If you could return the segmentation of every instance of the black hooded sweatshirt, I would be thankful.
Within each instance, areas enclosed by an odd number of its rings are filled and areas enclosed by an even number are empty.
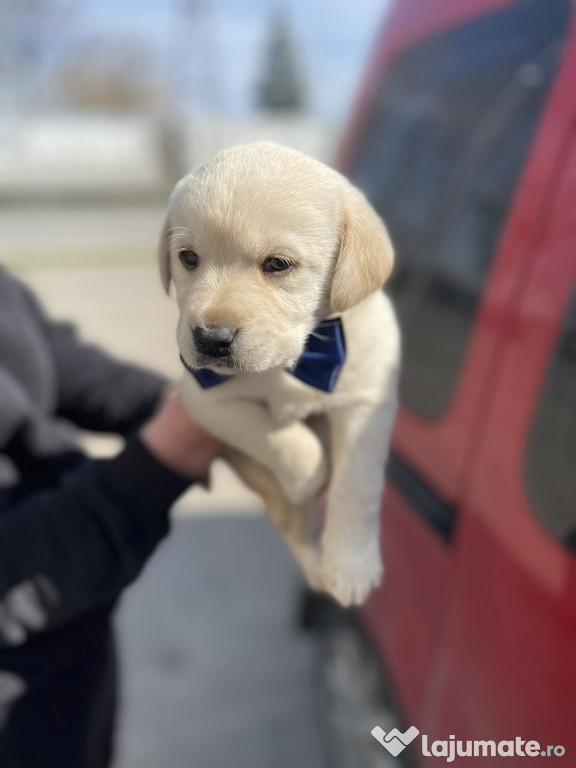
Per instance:
[[[116,693],[114,647],[110,623],[112,607],[124,588],[135,578],[169,526],[168,508],[190,483],[168,469],[149,452],[134,431],[153,411],[166,382],[155,374],[118,361],[79,339],[72,325],[52,321],[29,290],[0,267],[0,768],[106,768],[111,758]],[[88,430],[117,433],[127,438],[126,446],[115,459],[91,460],[80,451],[72,425]]]

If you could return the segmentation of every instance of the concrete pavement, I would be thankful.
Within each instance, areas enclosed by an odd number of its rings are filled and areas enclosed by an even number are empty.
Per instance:
[[[297,629],[295,623],[299,578],[288,555],[271,526],[262,517],[179,519],[171,536],[151,562],[141,580],[127,593],[119,618],[125,679],[124,714],[118,768],[324,768],[314,703],[314,640]]]

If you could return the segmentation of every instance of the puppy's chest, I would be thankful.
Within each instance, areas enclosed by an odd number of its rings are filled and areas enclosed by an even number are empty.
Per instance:
[[[255,377],[252,382],[247,382],[247,392],[256,397],[266,404],[274,422],[280,425],[303,420],[314,414],[323,413],[346,404],[348,398],[343,393],[336,390],[328,392],[315,388],[300,381],[285,371],[272,371],[266,374]]]
[[[265,400],[274,421],[280,425],[305,419],[312,414],[324,412],[329,406],[329,398],[326,393],[313,389],[308,386],[292,382],[286,377],[278,377],[276,385],[267,391]]]

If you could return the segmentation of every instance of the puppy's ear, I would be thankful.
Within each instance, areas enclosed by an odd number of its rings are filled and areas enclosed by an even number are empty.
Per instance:
[[[391,272],[394,259],[393,248],[387,231],[382,221],[362,193],[350,185],[345,191],[343,203],[343,217],[339,252],[335,266],[330,295],[330,312],[341,312],[353,306],[383,286]]]
[[[171,277],[170,254],[170,238],[171,224],[167,215],[162,228],[158,251],[160,275],[162,284],[167,295],[169,292]]]

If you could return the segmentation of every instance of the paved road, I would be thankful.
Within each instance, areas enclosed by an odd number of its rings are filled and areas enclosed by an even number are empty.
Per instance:
[[[261,517],[179,519],[172,535],[124,601],[120,617],[126,678],[120,768],[324,768],[315,718],[313,687],[314,641],[294,626],[298,578],[291,561],[272,528]]]

